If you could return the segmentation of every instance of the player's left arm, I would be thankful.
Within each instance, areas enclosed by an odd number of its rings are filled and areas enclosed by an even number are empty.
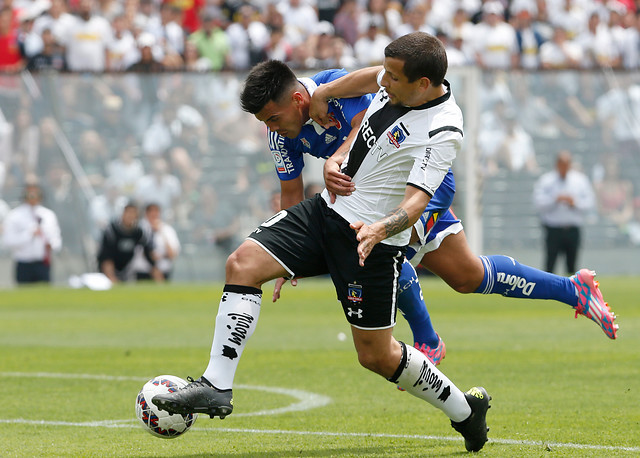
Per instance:
[[[387,214],[381,219],[370,225],[366,225],[363,221],[356,221],[349,226],[356,231],[357,235],[356,237],[359,242],[357,249],[359,257],[359,264],[364,267],[364,262],[376,244],[387,238],[399,233],[413,226],[421,215],[431,198],[425,191],[409,184],[406,189],[404,198],[400,205]]]

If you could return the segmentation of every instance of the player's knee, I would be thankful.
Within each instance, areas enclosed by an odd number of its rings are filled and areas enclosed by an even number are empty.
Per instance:
[[[390,377],[389,373],[394,371],[390,369],[389,362],[387,358],[375,352],[369,351],[358,351],[358,360],[361,365],[365,368],[373,372],[386,377]]]
[[[238,279],[246,277],[249,273],[250,265],[249,258],[242,245],[232,253],[227,259],[225,267],[227,283],[232,283]]]
[[[464,294],[469,294],[475,292],[478,286],[475,281],[465,281],[461,281],[448,283],[456,292]]]

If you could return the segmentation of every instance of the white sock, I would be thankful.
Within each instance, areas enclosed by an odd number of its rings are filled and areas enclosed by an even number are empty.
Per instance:
[[[459,389],[417,349],[400,342],[403,349],[403,359],[396,373],[390,380],[411,394],[428,402],[445,413],[452,421],[459,422],[465,420],[471,415],[471,410],[463,392]]]
[[[209,382],[219,389],[231,389],[238,364],[246,343],[255,330],[260,311],[262,291],[252,287],[233,285],[225,285],[216,318],[215,332],[211,349],[209,364],[203,375]]]

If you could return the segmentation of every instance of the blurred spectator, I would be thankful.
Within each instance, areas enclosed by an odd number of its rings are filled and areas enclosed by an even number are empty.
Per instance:
[[[129,199],[120,193],[117,184],[108,178],[102,188],[102,192],[97,194],[89,203],[89,215],[90,229],[92,237],[98,243],[102,235],[109,223],[121,215]]]
[[[62,31],[61,44],[65,45],[67,66],[70,71],[104,72],[108,67],[108,47],[113,38],[113,34],[110,23],[104,18],[93,14],[95,4],[94,0],[78,0],[78,15],[73,17],[73,21]]]
[[[165,159],[161,158],[156,158],[153,162],[151,173],[144,176],[139,179],[136,185],[135,194],[137,201],[144,205],[151,203],[156,203],[163,209],[167,220],[173,220],[175,213],[175,205],[181,195],[181,185],[179,179],[175,176],[169,173],[168,165]]]
[[[631,84],[630,75],[621,74],[617,76],[613,75],[609,82],[612,87],[596,99],[596,114],[601,133],[601,137],[605,147],[617,154],[620,160],[637,162],[638,152],[638,145],[640,141],[640,84]]]
[[[53,211],[41,205],[42,199],[42,191],[39,185],[31,183],[26,185],[24,195],[24,203],[10,211],[5,218],[3,225],[3,245],[11,250],[12,256],[15,263],[15,281],[20,284],[51,281],[51,254],[61,249],[62,241],[60,229],[56,215]]]
[[[542,69],[566,69],[579,67],[583,56],[582,49],[578,44],[568,39],[566,30],[561,26],[556,26],[553,31],[553,35],[552,39],[542,44],[540,48],[540,64]]]
[[[277,4],[277,9],[281,14],[284,20],[288,41],[294,46],[302,45],[315,30],[319,21],[316,9],[310,4],[302,0],[280,0]]]
[[[566,263],[566,273],[572,273],[576,271],[576,263],[579,252],[583,225],[587,214],[595,206],[595,196],[589,179],[582,173],[572,168],[571,152],[565,150],[560,152],[557,157],[555,170],[546,173],[540,177],[534,186],[533,195],[534,204],[539,213],[544,230],[545,250],[545,270],[553,273],[558,255],[564,255]]]
[[[153,243],[150,232],[146,232],[138,225],[138,209],[135,204],[130,203],[125,206],[121,217],[111,222],[103,232],[102,238],[97,257],[99,271],[106,275],[114,283],[131,280],[134,276],[132,261],[137,247],[141,247],[145,257],[151,266],[151,277],[157,281],[164,281],[161,273],[155,266],[155,260],[153,256]]]
[[[337,12],[342,3],[341,0],[317,0],[316,5],[318,12],[318,21],[326,21],[332,23]]]
[[[530,70],[534,70],[540,67],[540,48],[545,40],[542,34],[533,23],[532,11],[526,7],[522,7],[514,16],[513,23],[516,34],[516,38],[518,46],[519,62],[519,67]]]
[[[128,67],[126,71],[140,73],[155,73],[164,71],[165,65],[161,62],[155,59],[153,52],[153,48],[155,44],[155,38],[151,33],[144,32],[137,38],[137,44],[140,52],[140,56],[139,60]]]
[[[515,30],[512,26],[504,21],[504,7],[498,0],[490,0],[482,5],[482,20],[474,29],[473,45],[475,49],[475,56],[477,64],[482,68],[495,69],[507,69],[516,67],[518,64],[518,48]]]
[[[497,152],[497,160],[501,163],[509,170],[513,172],[518,172],[523,170],[534,175],[538,172],[538,166],[536,158],[533,139],[524,129],[522,125],[517,120],[515,111],[507,110],[503,119],[504,125],[503,137],[495,139],[499,146]]]
[[[66,62],[64,50],[57,42],[51,30],[49,29],[44,29],[41,36],[43,44],[43,48],[41,52],[29,58],[26,69],[32,72],[38,72],[50,70],[57,71],[66,71]]]
[[[156,204],[147,204],[145,211],[145,216],[140,224],[144,231],[152,234],[153,246],[153,253],[152,255],[155,260],[155,266],[161,273],[165,281],[169,280],[172,275],[175,259],[179,254],[181,249],[181,245],[176,232],[173,227],[162,220],[161,211],[160,207]],[[152,266],[144,254],[143,248],[139,246],[136,250],[132,264],[132,268],[135,272],[136,280],[148,280],[152,279]]]
[[[188,41],[196,46],[197,51],[200,56],[209,61],[209,69],[215,71],[219,71],[228,66],[230,47],[229,40],[225,32],[222,27],[223,23],[223,17],[220,9],[208,8],[202,12],[202,27],[189,36]]]
[[[66,30],[73,26],[75,22],[75,17],[67,12],[67,6],[65,0],[50,0],[50,6],[47,12],[35,19],[33,28],[34,32],[42,35],[45,29],[50,29],[56,42],[60,45],[65,37]]]
[[[221,251],[222,255],[227,256],[237,247],[238,237],[245,235],[239,233],[240,226],[239,213],[236,208],[227,201],[220,199],[214,187],[209,184],[204,184],[200,189],[200,193],[199,200],[196,205],[190,218],[193,223],[193,230],[190,237],[193,242],[200,246],[214,246]]]
[[[333,23],[335,27],[336,35],[342,37],[349,45],[353,47],[359,37],[358,24],[358,19],[360,12],[358,4],[356,0],[344,0],[335,16]]]
[[[272,28],[270,34],[270,40],[266,50],[266,59],[280,60],[286,62],[291,61],[294,55],[294,49],[287,39],[282,27],[275,28]]]
[[[381,19],[372,19],[365,34],[355,42],[354,53],[357,61],[360,66],[369,66],[380,65],[383,60],[385,47],[392,41],[390,37],[381,31]]]
[[[601,22],[598,12],[596,10],[590,14],[587,24],[587,29],[582,31],[576,38],[575,42],[582,47],[582,56],[580,62],[582,68],[610,67],[615,68],[621,66],[621,57],[618,49],[615,45],[613,38],[607,24]]]
[[[22,69],[24,65],[23,57],[20,51],[18,39],[18,29],[13,24],[13,12],[11,8],[5,6],[0,9],[0,72],[16,72]]]
[[[123,14],[124,10],[122,2],[119,0],[97,0],[97,4],[96,13],[111,22],[114,18]]]
[[[128,28],[127,18],[123,15],[118,15],[112,21],[113,39],[107,47],[108,51],[108,70],[113,71],[123,71],[129,67],[135,60],[138,53],[136,41],[134,36]]]
[[[207,58],[201,56],[196,45],[189,40],[185,42],[184,63],[183,70],[186,72],[206,72],[210,71],[212,66],[211,61]]]
[[[629,12],[625,15],[624,19],[626,27],[624,30],[621,52],[622,64],[625,69],[637,69],[640,65],[640,17],[633,13]]]
[[[473,65],[473,60],[463,51],[462,47],[463,43],[461,38],[455,38],[452,40],[441,30],[436,31],[436,37],[440,39],[444,45],[447,56],[448,67],[452,67],[469,65]]]
[[[160,52],[154,57],[166,67],[171,68],[179,68],[183,65],[182,56],[184,49],[185,34],[179,22],[180,10],[175,6],[168,3],[162,3],[160,7],[160,12],[159,16],[152,16],[147,23],[144,31],[150,33],[154,38],[153,46],[157,44]],[[141,33],[138,42],[143,35]]]
[[[632,182],[620,176],[620,168],[619,163],[615,155],[609,154],[603,155],[603,161],[596,170],[596,174],[601,176],[594,177],[594,187],[596,192],[599,215],[605,218],[623,230],[632,218],[634,213],[633,202],[634,191]]]
[[[20,47],[22,56],[27,60],[32,57],[41,52],[43,48],[43,43],[41,34],[34,31],[33,26],[36,15],[39,14],[39,10],[32,11],[32,8],[26,8],[21,10],[19,16],[20,20],[20,24],[18,40]]]
[[[371,0],[367,2],[367,9],[360,13],[358,20],[358,30],[361,37],[367,34],[372,22],[377,25],[379,32],[390,37],[394,32],[402,23],[402,14],[395,8],[396,3],[390,3],[389,0]]]
[[[181,19],[177,21],[182,27],[186,34],[190,34],[201,28],[200,13],[207,3],[206,0],[166,0],[167,3],[175,7],[178,13],[176,19],[181,18]]]
[[[83,132],[80,136],[80,141],[78,147],[78,154],[82,162],[85,174],[92,186],[101,186],[106,175],[106,167],[108,160],[109,154],[101,134],[96,130],[90,129]]]
[[[230,59],[231,69],[238,71],[247,70],[257,63],[263,61],[266,55],[266,49],[269,44],[270,38],[269,32],[265,24],[259,21],[257,14],[253,6],[246,4],[241,7],[237,13],[233,23],[228,26],[226,30],[231,50]]]
[[[141,161],[135,157],[130,147],[126,146],[120,149],[118,156],[107,164],[107,179],[111,186],[115,188],[119,194],[132,198],[134,194],[136,185],[144,174],[144,169]]]
[[[428,11],[428,6],[424,3],[415,2],[407,5],[405,9],[403,22],[396,28],[391,31],[393,40],[394,39],[413,32],[420,31],[434,35],[436,34],[436,31],[426,23],[426,19]]]

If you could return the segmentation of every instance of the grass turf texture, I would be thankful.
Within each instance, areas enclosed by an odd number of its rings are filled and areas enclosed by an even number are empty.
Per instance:
[[[0,303],[0,372],[4,388],[0,393],[0,456],[13,456],[452,456],[465,454],[463,442],[442,413],[359,366],[351,339],[338,340],[339,332],[350,333],[329,281],[304,279],[296,289],[287,286],[279,303],[271,304],[272,284],[267,285],[259,325],[243,356],[236,378],[234,413],[223,421],[200,416],[191,432],[172,440],[157,439],[139,428],[134,416],[134,399],[146,379],[162,374],[199,377],[207,363],[221,285],[126,285],[107,292],[38,288],[3,291]],[[596,324],[582,317],[574,321],[571,308],[557,302],[508,299],[499,296],[459,295],[435,278],[421,280],[434,325],[447,344],[447,356],[440,368],[463,390],[482,384],[494,398],[488,418],[490,441],[480,453],[485,456],[636,456],[640,454],[640,339],[639,278],[600,278],[604,295],[618,315],[621,328],[617,342],[607,339]],[[286,393],[265,391],[260,386],[310,392],[331,398],[330,404],[309,410],[255,416],[250,413],[280,408],[298,401]],[[395,337],[409,341],[412,337],[404,319],[399,316]]]

